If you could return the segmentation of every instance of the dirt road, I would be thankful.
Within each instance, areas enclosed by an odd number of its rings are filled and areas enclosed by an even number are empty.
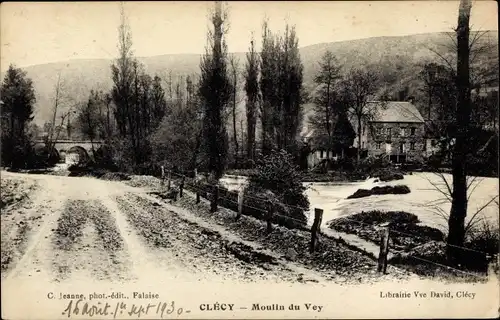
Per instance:
[[[226,232],[217,224],[204,221],[185,210],[173,207],[150,196],[144,189],[131,187],[121,182],[99,180],[93,178],[19,174],[2,172],[2,190],[6,191],[14,183],[15,200],[2,209],[2,277],[6,286],[10,281],[29,280],[68,283],[76,280],[121,282],[150,280],[157,278],[184,281],[255,281],[259,280],[276,281],[293,281],[299,278],[316,282],[322,280],[321,275],[292,263],[281,260],[271,252],[262,252],[257,249],[258,245]]]

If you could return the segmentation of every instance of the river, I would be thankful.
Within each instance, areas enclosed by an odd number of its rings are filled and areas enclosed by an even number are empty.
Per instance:
[[[347,182],[325,183],[321,182],[303,183],[307,188],[306,194],[310,202],[310,208],[308,224],[312,224],[314,217],[314,208],[320,208],[324,209],[322,224],[323,228],[331,220],[343,216],[350,215],[369,210],[396,211],[405,211],[417,215],[422,224],[434,227],[446,231],[447,227],[447,215],[450,211],[451,204],[441,192],[447,190],[443,177],[451,187],[452,176],[448,174],[440,175],[421,172],[410,175],[405,175],[403,180],[388,182],[375,182],[375,178],[369,178],[365,181],[355,182]],[[498,205],[492,199],[499,194],[498,178],[476,178],[470,177],[471,185],[469,191],[468,215],[466,220],[470,219],[474,213],[487,204],[477,217],[489,222],[498,227],[499,211]],[[359,189],[370,189],[376,186],[391,185],[404,184],[410,188],[411,193],[403,195],[379,195],[356,199],[345,199]],[[221,179],[222,184],[234,191],[247,183],[247,177],[227,175]]]

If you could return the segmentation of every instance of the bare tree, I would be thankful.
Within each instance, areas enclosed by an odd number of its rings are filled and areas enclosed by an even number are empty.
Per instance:
[[[443,210],[442,205],[446,203],[451,204],[453,200],[453,188],[451,180],[447,175],[441,172],[433,172],[431,176],[423,175],[423,177],[429,184],[432,188],[428,190],[440,192],[441,196],[435,200],[427,202],[422,206],[442,219],[443,223],[438,224],[449,233],[449,228],[448,223],[450,219],[450,211]],[[464,236],[470,233],[479,223],[485,219],[483,214],[484,210],[490,206],[495,205],[498,201],[499,196],[495,195],[483,203],[470,215],[470,219],[464,224]],[[484,178],[473,176],[467,176],[467,201],[469,202],[479,185],[483,182]],[[432,179],[433,175],[438,179]]]
[[[357,160],[360,160],[362,144],[363,125],[374,117],[375,111],[369,104],[370,100],[377,91],[378,78],[369,68],[363,69],[352,68],[345,76],[341,83],[341,89],[342,99],[346,105],[351,107],[347,110],[350,116],[355,118],[357,125],[358,148],[357,149]]]
[[[311,124],[322,134],[316,136],[320,138],[324,137],[326,132],[326,139],[320,139],[324,141],[323,145],[333,152],[333,138],[334,128],[337,116],[341,113],[340,106],[337,102],[338,98],[334,88],[338,80],[341,78],[340,73],[340,67],[335,57],[331,51],[327,51],[322,57],[319,63],[320,69],[313,80],[317,86],[317,93],[314,99],[314,113],[310,120]]]
[[[449,221],[449,228],[447,254],[450,259],[454,260],[460,255],[455,246],[463,246],[465,237],[465,227],[464,223],[467,215],[467,169],[466,165],[467,139],[467,135],[471,112],[471,101],[469,61],[470,48],[469,45],[469,23],[471,8],[471,4],[470,0],[461,0],[459,9],[458,20],[458,25],[456,30],[457,42],[457,79],[456,79],[458,95],[456,113],[456,121],[455,140],[452,152],[452,173],[453,177],[452,204]]]
[[[71,113],[74,113],[74,104],[67,108],[70,102],[64,92],[65,88],[64,83],[65,82],[61,80],[61,76],[59,72],[57,81],[55,87],[54,104],[53,109],[52,118],[48,127],[49,131],[45,141],[46,146],[49,152],[48,156],[50,157],[53,156],[52,152],[54,152],[55,143],[58,141],[60,134],[65,127],[65,120],[69,118]],[[68,109],[64,111],[65,112],[61,112],[64,106]],[[56,123],[59,117],[59,124]],[[68,121],[66,125],[70,125]]]

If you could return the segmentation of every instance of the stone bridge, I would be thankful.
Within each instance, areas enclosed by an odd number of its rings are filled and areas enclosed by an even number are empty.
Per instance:
[[[57,140],[54,146],[58,153],[61,159],[67,163],[76,163],[84,159],[89,159],[89,156],[92,152],[92,145],[96,151],[103,143],[102,141],[93,141],[92,143],[88,140]],[[37,143],[42,145],[46,143],[42,140],[38,140]],[[67,153],[71,150],[71,154]]]
[[[104,143],[101,141],[93,141],[93,143],[90,142],[92,141],[86,140],[59,140],[55,142],[55,148],[59,153],[63,152],[63,153],[69,150],[74,147],[80,147],[84,149],[89,153],[92,151],[92,144],[95,150],[96,150]],[[44,144],[44,140],[40,140],[36,143]]]

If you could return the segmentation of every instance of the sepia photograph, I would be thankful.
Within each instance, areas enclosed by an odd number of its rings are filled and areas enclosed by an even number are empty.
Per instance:
[[[0,93],[1,295],[3,319],[144,319],[427,318],[491,318],[500,316],[499,141],[499,86],[498,3],[492,0],[421,1],[187,1],[3,2],[0,7]]]

